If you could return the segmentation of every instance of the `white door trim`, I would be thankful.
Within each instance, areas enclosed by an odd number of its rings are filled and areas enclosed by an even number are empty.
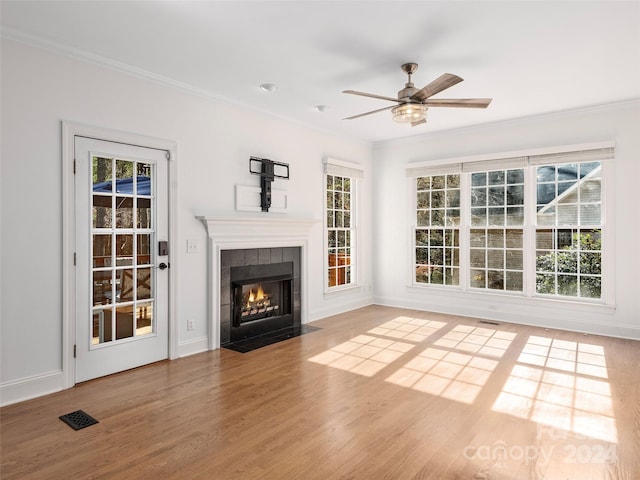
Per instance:
[[[178,267],[177,218],[177,142],[62,120],[62,225],[63,229],[62,242],[62,289],[63,293],[62,304],[62,360],[63,388],[71,388],[75,383],[74,349],[76,330],[76,294],[75,290],[76,276],[74,264],[75,242],[74,162],[74,138],[78,136],[169,151],[170,158],[168,164],[169,190],[168,194],[169,212],[169,246],[173,251],[169,273],[169,308],[168,312],[169,330],[169,359],[178,358],[177,290]]]

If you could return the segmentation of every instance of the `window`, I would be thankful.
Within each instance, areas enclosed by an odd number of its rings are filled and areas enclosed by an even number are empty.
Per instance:
[[[522,296],[581,299],[586,301],[603,300],[603,266],[604,232],[602,188],[603,161],[613,157],[613,147],[587,150],[435,166],[410,166],[408,173],[415,183],[414,280],[415,285],[444,285],[468,291],[503,292]]]
[[[500,170],[472,173],[470,194],[471,206],[470,254],[470,287],[494,290],[523,291],[523,239],[524,217],[524,168]]]
[[[328,287],[347,285],[352,282],[352,242],[353,232],[351,220],[352,210],[351,206],[352,188],[352,178],[334,175],[326,175],[327,217],[328,270]]]
[[[356,211],[357,197],[357,180],[363,176],[362,170],[350,163],[328,158],[325,162],[325,192],[326,196],[325,207],[326,216],[325,231],[325,236],[327,256],[326,267],[326,291],[336,290],[357,284],[357,263],[356,259],[357,235],[356,225],[357,219]]]
[[[602,269],[601,254],[602,247],[601,196],[601,173],[602,167],[599,161],[573,164],[538,166],[537,172],[536,259],[536,293],[587,298],[601,298]]]
[[[421,177],[417,178],[417,225],[415,236],[416,281],[420,283],[432,284],[459,285],[459,257],[460,237],[459,233],[460,219],[460,174]]]

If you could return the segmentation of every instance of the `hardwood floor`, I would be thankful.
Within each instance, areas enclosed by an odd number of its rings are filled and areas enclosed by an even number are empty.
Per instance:
[[[77,385],[71,389],[1,409],[1,479],[281,479],[639,479],[640,465],[640,342],[506,324],[490,325],[476,319],[373,306],[314,322],[322,330],[243,354],[224,349],[155,364]],[[59,420],[58,416],[81,409],[101,422],[76,432]]]

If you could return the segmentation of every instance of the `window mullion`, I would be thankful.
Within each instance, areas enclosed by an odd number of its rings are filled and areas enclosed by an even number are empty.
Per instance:
[[[535,294],[536,276],[536,217],[537,193],[536,166],[525,167],[525,201],[524,224],[524,234],[523,245],[524,249],[523,268],[523,292],[525,297],[531,297]]]
[[[469,280],[470,276],[469,271],[470,265],[469,261],[470,253],[471,203],[471,189],[470,173],[460,174],[461,203],[460,208],[461,212],[460,225],[460,287],[462,291],[469,291]]]
[[[409,285],[417,285],[416,276],[416,265],[417,261],[416,256],[416,236],[417,226],[418,226],[416,217],[417,213],[417,178],[408,178],[407,180],[409,187],[407,190],[409,193],[409,210],[411,213],[411,218],[409,232],[408,246],[411,258],[410,259],[410,268],[408,274]]]
[[[615,243],[613,235],[614,230],[612,225],[615,211],[614,204],[615,199],[611,187],[614,183],[610,175],[612,175],[613,166],[611,162],[602,162],[602,179],[601,183],[602,187],[601,199],[603,207],[601,220],[602,238],[602,243],[605,247],[601,251],[602,259],[602,300],[607,304],[613,305],[615,303],[614,290],[615,276],[613,269],[615,264],[614,259]]]

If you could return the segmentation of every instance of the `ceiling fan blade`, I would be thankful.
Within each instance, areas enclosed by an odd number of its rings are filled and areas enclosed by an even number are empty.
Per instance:
[[[468,99],[428,99],[422,102],[425,106],[432,107],[450,107],[473,108],[485,108],[491,103],[492,99],[490,98],[470,98]]]
[[[410,97],[411,100],[423,101],[432,96],[464,80],[460,77],[449,73],[445,73],[438,78],[427,85]]]
[[[412,122],[411,125],[413,127],[420,125],[424,123],[426,123],[427,120],[425,119],[420,120],[415,122]]]
[[[394,108],[395,106],[396,105],[391,105],[393,106],[390,106],[375,110],[360,114],[345,118],[342,119],[344,120],[350,120],[362,117],[376,113]]]
[[[384,96],[362,92],[357,91],[353,90],[346,90],[341,93],[344,93],[356,95],[373,98],[391,101],[399,103],[402,103],[402,101],[395,98]]]

